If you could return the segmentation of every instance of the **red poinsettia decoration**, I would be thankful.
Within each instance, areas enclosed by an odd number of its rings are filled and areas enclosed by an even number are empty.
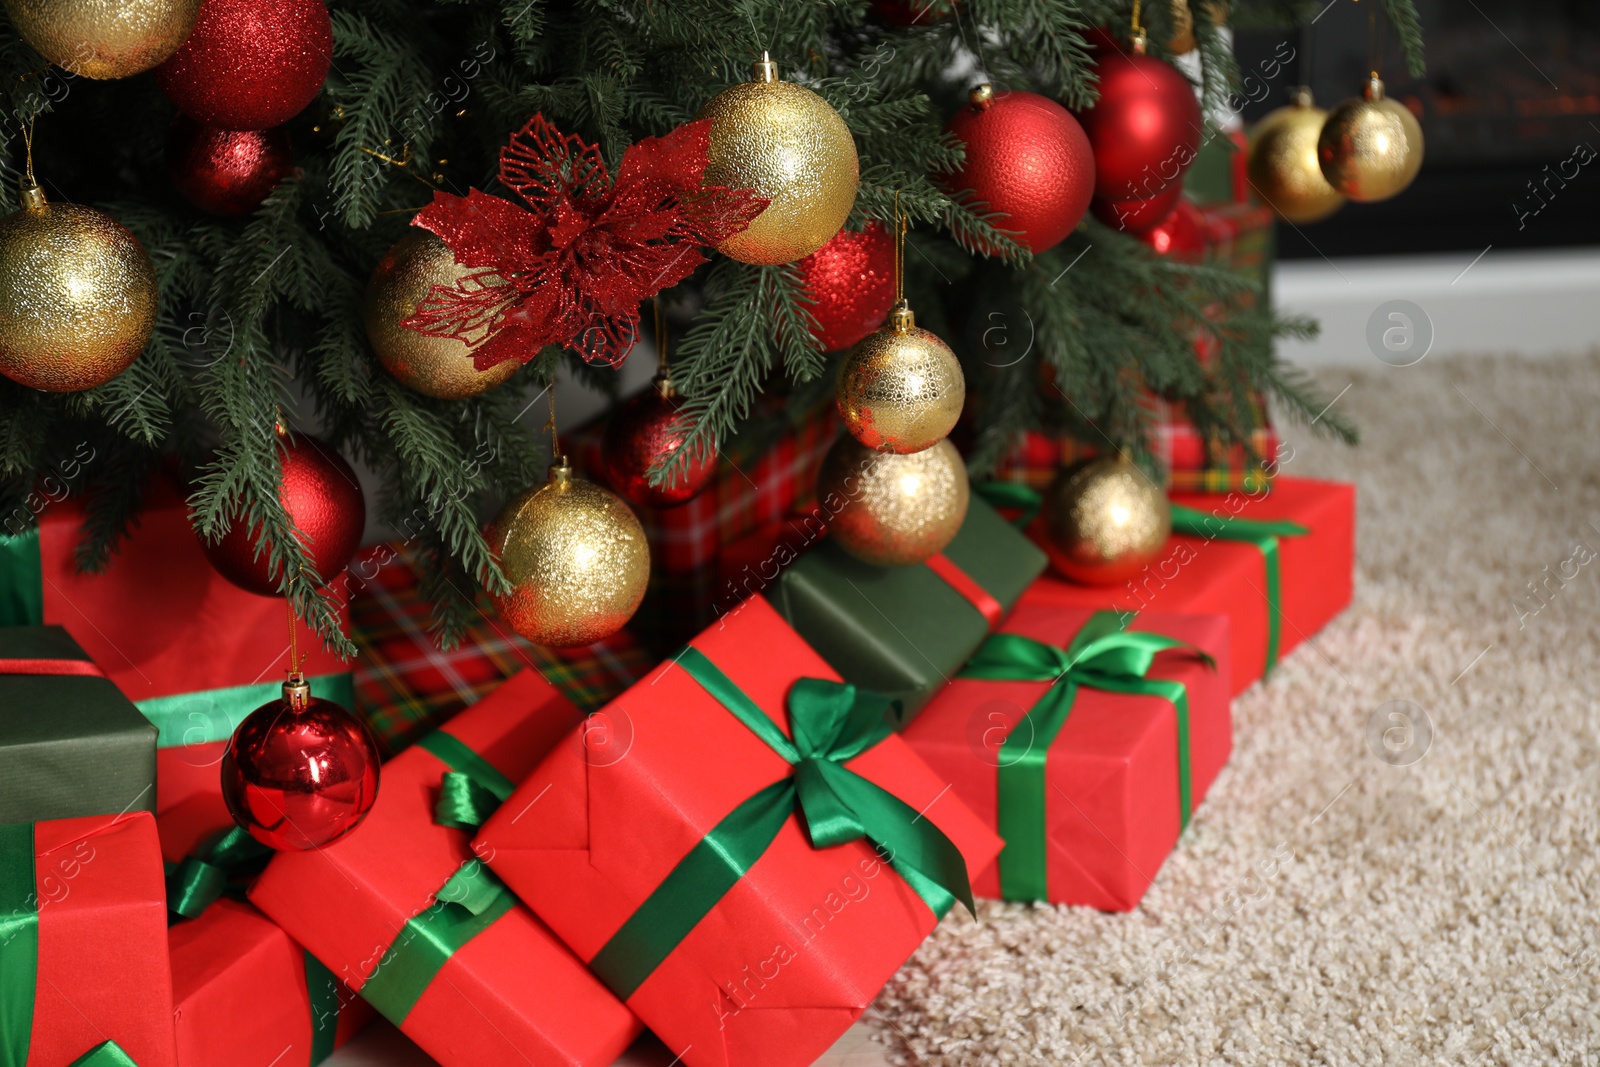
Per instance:
[[[441,192],[412,222],[439,235],[462,266],[473,269],[452,287],[436,286],[403,325],[426,334],[456,338],[473,346],[475,368],[482,370],[508,360],[529,361],[548,343],[569,347],[593,363],[620,364],[639,337],[639,303],[687,277],[705,258],[704,250],[744,230],[769,202],[752,191],[701,185],[707,159],[710,119],[686,124],[661,137],[644,139],[626,149],[613,183],[596,147],[562,133],[538,114],[501,151],[499,177],[528,207],[471,188],[466,198]]]

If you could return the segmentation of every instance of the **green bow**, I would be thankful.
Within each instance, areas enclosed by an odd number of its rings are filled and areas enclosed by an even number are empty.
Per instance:
[[[452,768],[441,777],[440,796],[435,809],[435,822],[455,828],[474,828],[480,826],[514,791],[514,784],[481,756],[454,736],[439,729],[418,741],[418,745]]]
[[[1080,687],[1125,694],[1154,695],[1168,700],[1175,708],[1178,739],[1178,778],[1181,826],[1187,826],[1192,808],[1189,712],[1186,687],[1178,681],[1146,677],[1158,652],[1176,648],[1188,648],[1214,669],[1214,662],[1204,652],[1164,635],[1123,630],[1123,613],[1106,611],[1095,613],[1064,650],[1021,635],[1003,633],[990,636],[959,677],[1007,681],[1047,681],[1053,684],[1009,733],[998,755],[998,828],[1005,845],[998,862],[1003,897],[1008,900],[1048,900],[1046,764],[1049,750],[1067,719]]]
[[[87,1053],[73,1061],[70,1067],[138,1067],[135,1061],[113,1041],[108,1040],[93,1048]]]
[[[764,853],[797,808],[813,848],[825,848],[863,839],[873,842],[937,917],[946,914],[957,899],[974,910],[965,862],[959,850],[932,822],[898,798],[843,765],[888,737],[891,700],[842,683],[804,677],[793,684],[787,700],[792,740],[704,654],[691,646],[675,657],[679,666],[793,768],[790,773],[742,802],[687,853],[589,963],[592,971],[625,1001]]]
[[[1218,539],[1253,544],[1262,556],[1265,572],[1265,595],[1268,603],[1267,638],[1263,675],[1269,674],[1277,662],[1281,640],[1281,564],[1279,550],[1279,538],[1305,536],[1310,532],[1306,526],[1290,521],[1270,521],[1245,519],[1235,516],[1223,517],[1175,503],[1171,508],[1173,532],[1207,540]]]
[[[242,882],[258,871],[272,854],[272,850],[258,842],[240,827],[235,826],[214,834],[178,864],[168,864],[166,880],[168,911],[179,918],[190,919],[197,917],[213,902],[231,888],[242,889]]]

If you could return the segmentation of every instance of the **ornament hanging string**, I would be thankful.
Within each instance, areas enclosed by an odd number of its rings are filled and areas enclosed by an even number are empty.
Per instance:
[[[894,199],[895,255],[894,261],[895,281],[895,300],[897,305],[904,301],[904,248],[908,222],[900,207],[900,192],[897,188]]]
[[[1144,30],[1141,25],[1140,18],[1141,5],[1140,0],[1134,0],[1132,7],[1131,18],[1131,30],[1134,35],[1139,36],[1144,36]]]
[[[550,431],[552,444],[552,461],[565,466],[559,443],[556,416],[554,389],[554,378],[546,389],[549,413],[547,427]]]
[[[653,296],[652,300],[653,310],[653,324],[658,360],[658,373],[664,376],[669,374],[668,338],[663,313],[659,296]]]

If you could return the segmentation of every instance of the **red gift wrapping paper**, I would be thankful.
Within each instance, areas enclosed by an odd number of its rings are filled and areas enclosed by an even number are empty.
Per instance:
[[[1047,756],[1047,875],[1050,901],[1120,912],[1136,908],[1179,836],[1178,736],[1174,706],[1162,697],[1111,693],[1081,685],[1070,711]],[[945,779],[980,818],[997,828],[997,786],[1001,744],[1050,686],[1050,682],[981,680],[956,676],[904,731],[906,742]],[[1197,808],[1232,751],[1227,619],[1219,616],[1188,616],[1145,611],[1130,619],[1127,629],[1172,636],[1213,656],[1216,670],[1181,649],[1159,653],[1148,677],[1182,681],[1188,693],[1192,808]],[[1095,612],[1023,601],[1000,630],[1065,648]],[[1002,899],[998,863],[980,875],[973,889],[979,897]]]
[[[466,831],[435,824],[434,807],[447,765],[425,748],[414,746],[384,765],[378,798],[361,827],[319,851],[277,854],[250,891],[250,900],[358,993],[407,923],[426,909],[447,880],[475,857]],[[517,1063],[609,1066],[641,1031],[638,1021],[526,907],[516,905],[449,957],[401,1023],[400,1029],[445,1067]],[[582,717],[572,703],[536,674],[525,670],[441,728],[514,782],[521,779]]]
[[[670,659],[602,711],[608,744],[583,750],[578,732],[556,748],[487,824],[475,845],[496,871],[584,959],[589,961],[692,848],[738,804],[791,772],[791,767]],[[808,1065],[838,1038],[937,923],[931,910],[865,840],[816,850],[793,815],[770,846],[627,1000],[629,1005],[689,1067]],[[758,596],[691,642],[787,733],[786,697],[799,677],[839,680],[825,662]],[[899,738],[893,734],[846,765],[924,814],[961,850],[973,877],[993,861],[1001,842]],[[538,803],[539,818],[516,818],[531,803]]]

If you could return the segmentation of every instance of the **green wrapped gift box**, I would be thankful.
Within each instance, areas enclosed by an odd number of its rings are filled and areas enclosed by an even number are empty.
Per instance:
[[[899,699],[903,721],[908,721],[967,661],[1025,589],[1042,573],[1048,561],[1038,548],[983,501],[974,496],[962,526],[945,551],[926,563],[901,567],[878,567],[858,560],[826,539],[782,571],[767,596],[779,613],[846,681]]]
[[[32,822],[92,815],[154,810],[157,730],[110,680],[103,676],[76,641],[60,626],[0,627],[0,823]]]

